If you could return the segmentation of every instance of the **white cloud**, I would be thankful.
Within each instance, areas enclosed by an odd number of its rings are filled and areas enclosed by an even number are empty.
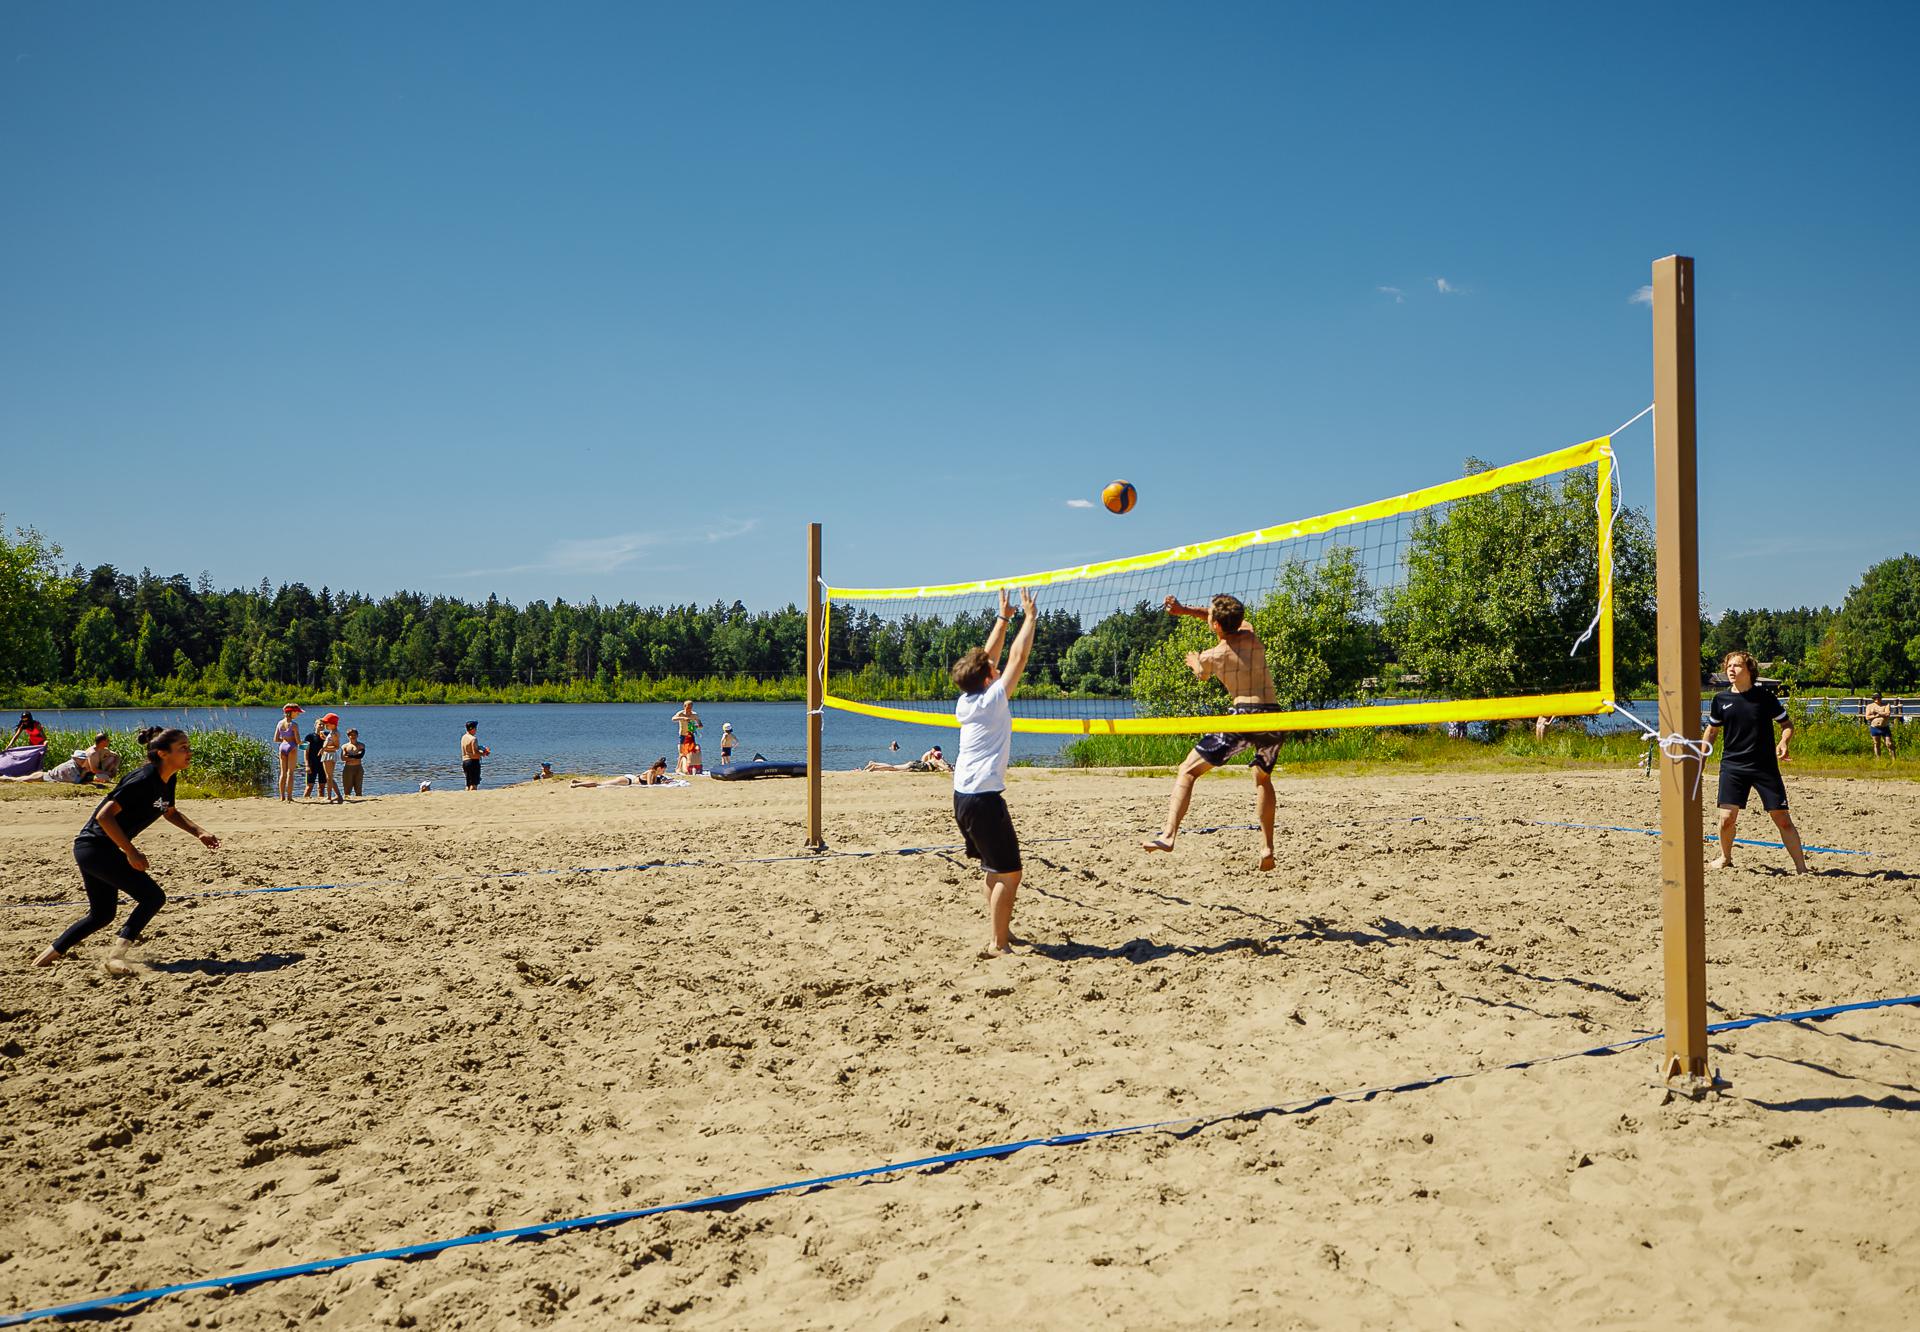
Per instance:
[[[740,537],[757,528],[758,518],[741,520],[727,519],[716,528],[698,532],[630,532],[591,538],[566,538],[551,543],[543,555],[529,562],[511,566],[467,570],[452,576],[466,578],[537,572],[573,575],[603,575],[629,567],[646,555],[671,547],[724,541]]]
[[[1653,287],[1649,284],[1640,286],[1628,299],[1630,303],[1651,305],[1653,298]]]
[[[1065,501],[1067,507],[1082,509],[1090,509],[1095,507],[1094,502],[1090,500],[1076,498]]]
[[[1437,277],[1435,281],[1437,292],[1441,294],[1459,294],[1464,290],[1442,277]]]
[[[1404,303],[1405,297],[1401,288],[1389,285],[1380,285],[1375,288],[1377,292],[1391,296],[1395,304]]]

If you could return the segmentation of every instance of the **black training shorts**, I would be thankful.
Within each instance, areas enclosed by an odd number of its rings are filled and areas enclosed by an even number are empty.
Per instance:
[[[1763,811],[1787,810],[1788,802],[1782,778],[1777,769],[1765,770],[1740,767],[1723,763],[1719,771],[1718,805],[1723,808],[1729,807],[1742,809],[1746,807],[1750,791],[1759,794]]]
[[[1249,748],[1254,750],[1251,766],[1271,774],[1276,764],[1283,737],[1277,732],[1206,733],[1193,746],[1192,754],[1215,767],[1223,766],[1240,753]],[[1235,704],[1229,710],[1236,715],[1277,711],[1277,704]]]
[[[987,873],[1002,874],[1018,872],[1022,867],[1018,841],[1002,792],[970,794],[955,792],[954,809],[956,822],[964,838],[966,855],[979,861]]]

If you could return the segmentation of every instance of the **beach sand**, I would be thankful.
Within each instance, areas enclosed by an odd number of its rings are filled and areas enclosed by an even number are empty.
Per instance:
[[[197,803],[189,812],[227,841],[214,855],[161,824],[141,839],[172,900],[141,950],[156,969],[117,983],[99,974],[106,933],[51,972],[24,965],[77,909],[0,910],[0,1314],[126,1290],[722,1192],[1011,1140],[1171,1119],[1186,1125],[522,1243],[497,1243],[148,1305],[132,1327],[600,1328],[621,1320],[694,1327],[1508,1327],[1732,1323],[1764,1328],[1911,1327],[1920,1296],[1920,1009],[1893,1008],[1730,1033],[1714,1043],[1729,1092],[1707,1103],[1659,1103],[1653,1049],[1502,1069],[1661,1027],[1656,839],[1524,820],[1651,826],[1656,786],[1636,773],[1563,772],[1281,780],[1279,869],[1260,875],[1252,831],[1191,833],[1170,857],[1136,851],[1165,809],[1166,780],[1016,769],[1008,798],[1030,854],[1013,958],[987,959],[978,875],[939,853],[731,863],[798,850],[803,787],[791,781],[594,792],[547,785],[290,807],[268,800]],[[1813,855],[1820,877],[1793,878],[1784,851],[1744,847],[1738,868],[1709,874],[1709,978],[1714,1020],[1920,991],[1919,857],[1910,786],[1787,777],[1807,840],[1873,856]],[[937,776],[834,774],[825,785],[833,852],[953,843],[949,786]],[[80,804],[0,802],[10,901],[73,899]],[[1249,823],[1253,788],[1243,772],[1200,783],[1188,827]],[[368,879],[339,890],[196,898],[194,892]],[[503,872],[659,861],[704,865],[504,877]],[[1324,1095],[1379,1087],[1407,1090],[1316,1103]],[[1741,833],[1773,836],[1756,811]]]

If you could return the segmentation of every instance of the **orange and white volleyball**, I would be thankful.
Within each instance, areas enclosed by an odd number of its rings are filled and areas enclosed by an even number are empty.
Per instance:
[[[1133,508],[1137,500],[1137,492],[1133,484],[1125,480],[1116,480],[1107,484],[1102,491],[1102,502],[1107,509],[1116,514],[1125,514]]]

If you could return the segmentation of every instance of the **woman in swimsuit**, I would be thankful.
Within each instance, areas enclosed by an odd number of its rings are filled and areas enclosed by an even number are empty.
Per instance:
[[[274,736],[279,763],[278,797],[284,801],[292,801],[296,766],[300,744],[299,726],[294,718],[304,710],[298,704],[288,704],[283,709],[283,718],[276,727]]]

